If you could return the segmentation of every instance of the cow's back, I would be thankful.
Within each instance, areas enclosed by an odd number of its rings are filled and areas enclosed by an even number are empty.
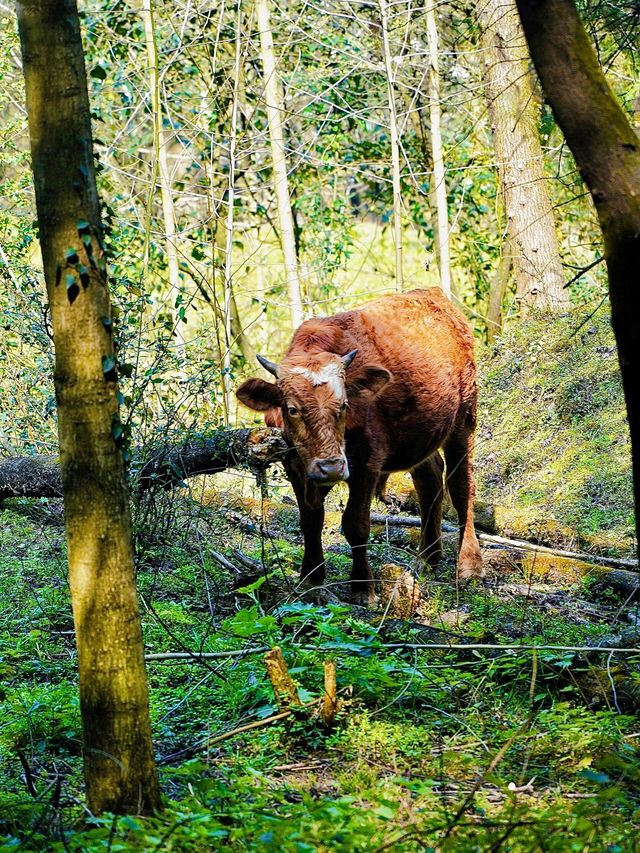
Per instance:
[[[394,374],[396,381],[402,378],[411,384],[420,383],[440,372],[448,374],[448,379],[459,378],[462,382],[465,374],[474,368],[473,338],[469,325],[464,317],[452,304],[439,287],[434,287],[381,298],[366,304],[358,311],[362,318],[364,331],[379,356],[380,362]]]
[[[475,419],[476,389],[473,338],[469,324],[438,287],[380,298],[335,318],[348,339],[341,342],[345,349],[358,348],[358,355],[354,370],[359,364],[376,363],[386,368],[393,374],[393,381],[374,399],[364,404],[364,410],[353,410],[355,431],[366,421],[369,438],[382,452],[384,470],[405,470],[416,465],[444,443],[461,417]]]

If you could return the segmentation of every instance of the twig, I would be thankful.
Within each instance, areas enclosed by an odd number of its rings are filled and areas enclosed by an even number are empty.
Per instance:
[[[240,570],[226,557],[222,554],[214,550],[210,550],[209,555],[224,568],[231,572],[232,574],[237,575],[241,574]]]
[[[537,649],[532,650],[532,672],[529,693],[529,700],[530,704],[533,704],[535,694],[535,690],[537,678],[538,668],[538,662]]]
[[[606,668],[607,674],[611,687],[612,695],[615,706],[618,713],[621,713],[621,710],[618,701],[616,688],[610,667],[613,652],[611,652],[607,659]]]
[[[236,728],[230,731],[208,739],[206,743],[202,748],[207,748],[234,736],[241,733],[263,727],[286,718],[292,714],[291,710],[284,710],[262,720],[255,721]]]
[[[490,650],[523,652],[528,651],[555,651],[578,652],[618,653],[640,655],[640,648],[605,647],[597,646],[580,646],[513,644],[469,643],[470,644],[454,643],[389,643],[387,644],[376,644],[375,649],[408,649],[459,650]],[[332,652],[340,651],[334,647],[326,646],[300,646],[306,650]]]
[[[563,288],[567,288],[581,277],[587,272],[604,261],[604,256],[602,256],[597,258],[592,262],[579,270],[579,272],[566,282],[563,286]]]
[[[153,653],[145,655],[145,661],[183,660],[187,659],[196,662],[200,659],[219,659],[246,656],[244,655],[263,653],[269,650],[268,646],[236,650],[231,650],[207,653],[187,652],[179,652]]]
[[[30,766],[22,749],[17,748],[16,751],[20,762],[23,768],[25,784],[28,792],[32,797],[37,798],[38,794],[34,781]]]
[[[503,745],[493,758],[486,770],[481,773],[472,787],[469,793],[450,822],[448,827],[443,838],[448,838],[460,819],[469,807],[478,791],[488,775],[493,772],[503,758],[511,747],[516,741],[531,725],[535,716],[535,712],[532,712],[527,719],[509,739]]]

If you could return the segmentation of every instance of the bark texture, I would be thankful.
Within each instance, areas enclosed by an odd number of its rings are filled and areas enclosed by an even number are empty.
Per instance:
[[[218,473],[231,467],[247,467],[255,472],[261,472],[269,465],[282,460],[288,449],[279,430],[267,428],[220,431],[210,438],[194,438],[182,445],[158,447],[148,460],[135,467],[140,467],[137,489],[139,493],[154,487],[169,488],[181,484],[183,480],[193,476]],[[51,456],[32,457],[10,457],[0,462],[0,499],[19,497],[62,497],[62,480],[58,458]]]
[[[55,386],[58,410],[60,457],[68,550],[69,574],[77,641],[87,798],[91,811],[147,812],[161,807],[152,747],[141,630],[135,583],[128,498],[121,451],[116,440],[119,433],[117,388],[110,305],[94,171],[89,106],[77,8],[74,0],[25,0],[17,5],[26,89],[28,115],[40,237],[55,343]]]
[[[538,130],[538,113],[529,66],[529,54],[514,0],[481,0],[476,9],[482,32],[483,76],[495,150],[507,221],[518,299],[524,314],[533,307],[560,308],[568,303],[551,204],[544,174],[542,150]]]
[[[636,390],[640,370],[640,288],[637,283],[640,266],[640,141],[605,77],[572,0],[516,0],[531,53],[546,97],[594,201],[604,239],[604,251],[607,264],[613,328],[616,338],[631,437],[637,541],[640,541],[640,396]]]

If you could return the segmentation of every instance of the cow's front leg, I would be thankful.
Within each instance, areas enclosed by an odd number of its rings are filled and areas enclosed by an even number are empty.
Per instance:
[[[370,528],[370,507],[378,478],[377,474],[353,472],[348,482],[349,496],[342,520],[343,532],[351,548],[353,563],[351,578],[351,603],[367,606],[374,604],[377,599],[375,594],[374,581],[368,562],[367,550]]]
[[[325,564],[321,537],[324,520],[324,500],[328,490],[320,488],[306,482],[304,476],[299,473],[294,464],[288,464],[285,469],[295,493],[299,509],[300,523],[304,546],[304,552],[300,572],[301,581],[308,586],[319,586],[325,581]]]

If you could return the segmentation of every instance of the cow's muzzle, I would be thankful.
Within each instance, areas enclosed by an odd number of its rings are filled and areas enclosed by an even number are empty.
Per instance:
[[[317,483],[325,483],[327,484],[349,479],[349,469],[345,456],[335,456],[322,459],[315,459],[308,469],[307,475],[309,479]]]

